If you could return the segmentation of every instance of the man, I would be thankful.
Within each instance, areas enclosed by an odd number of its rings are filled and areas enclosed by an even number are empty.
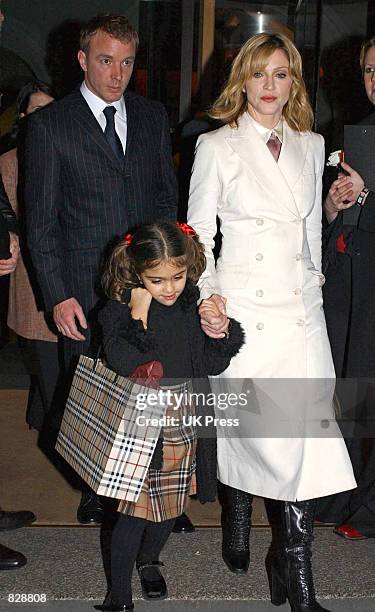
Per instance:
[[[52,310],[55,323],[63,339],[64,360],[67,369],[73,365],[79,354],[87,354],[90,343],[90,325],[94,318],[93,309],[98,300],[97,285],[101,262],[105,248],[114,237],[123,234],[131,227],[160,218],[176,218],[177,188],[171,155],[168,119],[161,103],[147,100],[126,90],[132,74],[139,37],[125,16],[107,15],[94,17],[82,30],[78,60],[84,73],[84,80],[80,88],[31,118],[28,132],[26,170],[26,205],[29,246],[47,310]],[[77,516],[80,523],[99,523],[102,518],[102,508],[98,497],[86,489],[83,493]]]
[[[19,254],[18,228],[17,223],[16,216],[7,197],[1,177],[0,178],[0,218],[4,225],[5,230],[9,235],[9,249],[11,257],[0,259],[0,277],[15,271]],[[19,528],[29,524],[35,520],[35,516],[31,511],[6,512],[0,508],[0,530],[10,530]],[[26,564],[26,559],[23,554],[0,544],[0,570],[7,570],[20,568]]]

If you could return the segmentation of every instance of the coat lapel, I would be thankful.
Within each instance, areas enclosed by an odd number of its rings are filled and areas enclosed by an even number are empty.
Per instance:
[[[295,137],[293,131],[284,123],[283,142],[278,164],[273,158],[268,148],[256,130],[246,112],[240,119],[238,129],[230,129],[230,134],[227,140],[228,144],[247,166],[257,182],[261,185],[263,190],[267,191],[273,199],[277,198],[290,212],[299,217],[299,211],[292,190],[295,183],[301,173],[306,155],[306,151],[301,148],[301,142],[306,140],[296,132]]]
[[[95,143],[112,162],[116,167],[119,170],[123,171],[123,164],[118,159],[107,141],[101,128],[87,103],[81,93],[77,90],[77,97],[74,103],[74,113],[73,117],[81,129],[83,129],[92,139]]]
[[[127,120],[127,136],[126,140],[125,163],[125,170],[129,167],[135,150],[136,136],[138,134],[139,126],[139,112],[137,112],[136,105],[134,104],[134,100],[131,95],[125,95],[125,100]]]

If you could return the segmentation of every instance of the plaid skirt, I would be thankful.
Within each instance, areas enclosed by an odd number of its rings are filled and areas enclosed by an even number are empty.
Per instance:
[[[196,481],[195,476],[197,436],[196,429],[193,423],[189,423],[189,419],[195,415],[195,409],[194,398],[190,397],[193,391],[191,380],[177,385],[167,387],[174,394],[183,399],[178,409],[175,404],[168,406],[165,414],[167,423],[162,429],[163,441],[163,459],[161,471],[149,467],[139,498],[137,502],[119,501],[118,512],[155,522],[159,522],[178,517],[183,513],[187,505],[189,496],[196,494]]]

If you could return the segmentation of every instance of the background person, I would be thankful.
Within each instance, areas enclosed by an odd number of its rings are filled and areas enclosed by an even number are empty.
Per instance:
[[[375,328],[373,315],[375,304],[374,268],[375,264],[375,192],[367,190],[362,177],[346,163],[341,165],[349,176],[341,176],[332,183],[325,201],[324,208],[328,223],[326,253],[328,265],[324,290],[324,307],[337,377],[349,379],[358,379],[358,395],[354,418],[358,421],[353,437],[347,442],[358,485],[358,489],[320,500],[316,514],[320,520],[337,524],[336,533],[350,540],[357,540],[375,536],[375,457],[374,432],[371,427],[374,411],[375,346]],[[366,92],[370,102],[375,105],[375,37],[363,43],[360,56],[360,63]],[[357,213],[356,225],[347,225],[343,211],[354,206]],[[375,125],[375,112],[360,123],[367,125]]]
[[[30,257],[23,239],[22,248],[24,256],[20,254],[16,270],[10,277],[7,325],[23,340],[23,347],[32,363],[37,365],[37,376],[32,376],[26,419],[29,425],[40,431],[42,427],[44,418],[51,406],[59,372],[57,344],[57,335],[52,330],[51,324],[47,325],[44,314],[41,310],[41,303],[37,304],[38,289],[35,285],[35,276],[31,267]],[[18,122],[17,136],[15,142],[18,146],[0,156],[0,173],[11,205],[18,218],[21,232],[24,238],[25,217],[24,213],[23,192],[24,176],[23,178],[24,139],[26,128],[25,117],[54,101],[51,89],[47,84],[39,81],[33,81],[26,84],[20,91],[16,102]]]
[[[248,570],[250,518],[253,494],[278,501],[282,537],[271,560],[271,600],[276,606],[284,603],[287,597],[295,612],[324,610],[315,600],[311,563],[311,549],[316,498],[334,492],[354,488],[355,482],[346,448],[334,419],[332,400],[334,388],[334,371],[322,307],[321,240],[321,196],[324,149],[323,137],[311,132],[313,117],[302,77],[301,56],[289,39],[281,34],[264,34],[255,35],[245,43],[233,63],[228,83],[214,105],[211,114],[225,123],[224,127],[199,137],[190,189],[188,221],[199,234],[205,246],[207,268],[200,281],[202,297],[221,305],[223,318],[225,299],[228,312],[244,325],[246,337],[245,346],[215,384],[222,390],[235,388],[236,380],[250,378],[258,391],[258,404],[253,410],[251,401],[240,426],[242,435],[234,437],[218,426],[218,473],[222,488],[223,558],[231,571],[242,574]],[[329,419],[331,438],[307,435],[304,430],[316,417]],[[222,332],[223,321],[220,316],[213,319],[201,312],[205,330],[213,334]],[[223,244],[215,267],[212,253],[218,214]],[[277,434],[287,416],[290,428],[283,437]],[[300,414],[306,412],[308,419],[300,423]],[[280,427],[273,429],[275,419]]]

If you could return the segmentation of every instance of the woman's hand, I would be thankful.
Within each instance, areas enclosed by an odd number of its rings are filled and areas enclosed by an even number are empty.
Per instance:
[[[130,309],[132,318],[136,320],[142,320],[145,330],[147,328],[148,311],[152,300],[152,296],[147,289],[138,287],[131,290],[131,298],[129,304]]]
[[[326,216],[328,221],[331,222],[336,218],[339,211],[347,209],[354,205],[360,193],[364,187],[364,182],[361,176],[345,162],[341,162],[341,166],[348,174],[347,176],[342,174],[333,182],[327,195],[324,205]]]
[[[202,301],[199,307],[199,312],[201,319],[201,325],[202,329],[209,337],[217,339],[222,338],[225,336],[228,330],[229,320],[226,313],[226,299],[217,294],[213,294],[209,298]]]

